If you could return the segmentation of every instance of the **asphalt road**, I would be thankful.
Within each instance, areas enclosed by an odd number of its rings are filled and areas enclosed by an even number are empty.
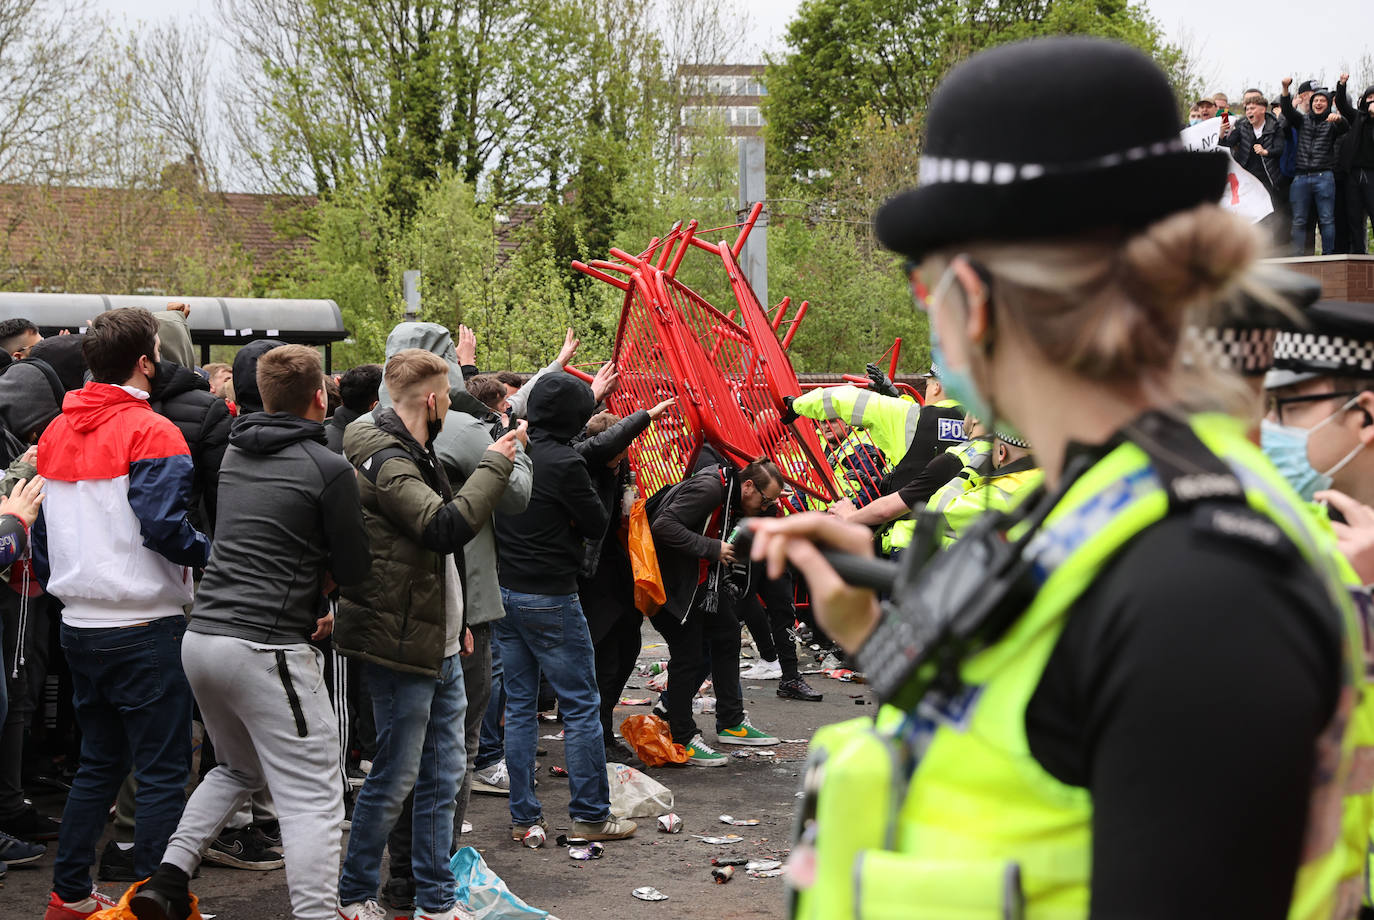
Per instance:
[[[641,819],[639,833],[631,840],[606,843],[602,860],[577,862],[550,840],[546,849],[531,850],[510,839],[507,798],[475,794],[469,814],[474,830],[461,841],[476,848],[516,895],[563,920],[614,916],[620,919],[667,918],[694,920],[779,920],[786,915],[781,878],[750,878],[740,869],[729,883],[715,884],[710,875],[711,856],[782,857],[788,852],[797,792],[806,755],[806,743],[795,741],[772,748],[733,748],[755,752],[722,768],[664,767],[647,772],[672,790],[684,830],[675,836],[656,831],[653,819]],[[818,674],[807,677],[826,697],[817,704],[777,699],[775,681],[745,681],[745,698],[752,722],[783,739],[809,739],[819,726],[874,711],[865,685],[837,681]],[[284,870],[250,872],[206,865],[193,885],[204,912],[228,920],[290,920]],[[0,898],[1,920],[40,920],[50,887],[52,855],[31,866],[11,868]],[[569,829],[567,781],[550,776],[549,766],[565,764],[562,741],[544,739],[549,755],[539,758],[540,797],[554,836]],[[669,897],[665,902],[645,902],[631,896],[633,888],[651,885]],[[722,836],[734,832],[744,839],[732,845],[709,845],[690,835]],[[756,827],[728,827],[718,821],[721,814],[760,820]],[[637,675],[631,682],[627,697],[654,697]],[[38,804],[49,813],[60,813],[61,800],[39,798]],[[667,649],[651,645],[642,653],[641,662],[663,655]],[[709,740],[713,735],[713,716],[697,716]],[[648,711],[648,706],[622,707],[618,718]],[[540,736],[558,733],[560,723],[541,723]],[[106,883],[100,889],[117,898],[123,887]],[[645,640],[652,643],[657,634],[646,628]],[[760,750],[775,752],[772,758],[756,756]]]

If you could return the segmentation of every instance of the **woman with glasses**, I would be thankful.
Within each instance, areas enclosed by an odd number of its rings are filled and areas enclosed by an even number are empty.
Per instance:
[[[871,555],[866,531],[822,515],[758,522],[752,553],[776,572],[789,560],[806,575],[819,624],[852,652],[888,705],[874,722],[828,727],[813,740],[813,773],[792,858],[796,915],[803,917],[1279,918],[1353,915],[1360,902],[1358,874],[1342,888],[1352,857],[1339,848],[1342,788],[1350,763],[1344,726],[1355,700],[1352,608],[1331,565],[1330,541],[1248,436],[1249,419],[1198,409],[1228,390],[1183,373],[1183,334],[1190,309],[1209,304],[1243,283],[1262,246],[1256,231],[1217,206],[1226,183],[1226,160],[1182,149],[1169,81],[1147,57],[1114,42],[1062,38],[1013,44],[979,54],[952,71],[931,100],[917,188],[887,203],[875,219],[879,240],[914,263],[910,276],[946,387],[970,412],[1033,443],[1046,486],[1007,515],[989,515],[951,548],[904,572],[888,605],[841,580],[817,547]],[[976,114],[990,86],[1024,86],[1026,102],[992,125]],[[1132,119],[1088,123],[1074,114],[1132,99]]]

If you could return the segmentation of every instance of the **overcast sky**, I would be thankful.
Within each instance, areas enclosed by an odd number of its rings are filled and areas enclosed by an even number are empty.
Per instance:
[[[1374,56],[1374,5],[1367,0],[1327,0],[1309,7],[1291,0],[1248,0],[1244,4],[1216,0],[1147,0],[1146,5],[1173,39],[1190,41],[1197,57],[1205,62],[1203,69],[1212,79],[1207,92],[1222,90],[1235,98],[1247,86],[1256,84],[1267,91],[1276,90],[1282,76],[1291,75],[1300,81],[1312,77],[1333,84],[1342,70],[1349,69],[1357,79],[1374,80],[1374,72],[1363,72],[1359,62],[1363,54]],[[782,49],[784,29],[801,0],[736,0],[738,7],[750,17],[752,35],[760,52]],[[100,6],[119,16],[148,20],[200,14],[208,18],[213,14],[213,0],[97,0]]]

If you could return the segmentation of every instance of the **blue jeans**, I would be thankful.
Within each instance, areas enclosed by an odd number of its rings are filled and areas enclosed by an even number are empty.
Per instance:
[[[96,846],[108,822],[109,810],[131,765],[137,782],[134,869],[141,879],[153,874],[182,814],[191,762],[192,694],[181,664],[181,646],[187,620],[181,616],[159,618],[145,625],[120,628],[77,628],[61,625],[61,643],[71,671],[75,715],[82,734],[79,766],[63,814],[54,871],[53,889],[64,901],[78,901],[88,897],[92,887],[89,871]]]
[[[542,808],[533,788],[538,730],[537,702],[541,670],[556,693],[565,729],[565,749],[571,796],[569,812],[574,821],[598,823],[609,819],[611,813],[593,645],[577,595],[532,595],[501,588],[506,617],[494,623],[493,636],[502,658],[507,699],[505,735],[506,762],[510,777],[510,809],[513,825],[530,825],[542,818]]]
[[[492,664],[489,701],[482,720],[478,753],[474,765],[475,769],[486,769],[504,758],[504,731],[502,723],[505,713],[507,699],[504,684],[503,665],[498,646],[496,642],[493,623],[493,638],[491,650]]]
[[[1292,208],[1292,237],[1293,255],[1302,256],[1304,245],[1310,231],[1310,226],[1314,202],[1322,246],[1322,254],[1329,255],[1335,251],[1335,179],[1332,170],[1297,175],[1289,189],[1290,204]]]
[[[408,794],[413,790],[412,862],[418,906],[428,912],[443,912],[455,904],[455,881],[449,869],[456,798],[467,766],[463,730],[467,703],[459,654],[444,658],[438,678],[402,672],[369,662],[365,666],[376,721],[377,749],[372,768],[357,796],[348,846],[339,883],[339,902],[345,905],[377,898],[381,858],[390,832],[399,817]]]

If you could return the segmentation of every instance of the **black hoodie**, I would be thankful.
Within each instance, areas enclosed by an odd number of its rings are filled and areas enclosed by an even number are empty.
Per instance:
[[[545,595],[568,595],[578,592],[577,578],[584,556],[584,540],[602,536],[610,516],[592,483],[585,460],[569,442],[583,430],[595,407],[590,387],[567,373],[550,373],[539,380],[532,389],[526,410],[530,428],[528,451],[533,467],[533,487],[529,504],[522,514],[496,514],[495,526],[498,548],[498,571],[501,587],[521,593]]]
[[[217,518],[217,485],[222,461],[228,444],[231,419],[225,402],[210,393],[208,381],[188,368],[163,360],[158,363],[157,375],[151,386],[150,404],[154,410],[175,424],[187,442],[193,462],[194,476],[190,508],[192,522],[199,530],[213,536]]]
[[[304,642],[314,630],[327,573],[340,585],[354,584],[368,576],[372,557],[363,524],[354,467],[326,447],[322,424],[285,413],[257,413],[239,419],[232,429],[220,476],[221,513],[209,563],[197,595],[189,629],[201,633],[232,636],[255,642],[282,645]]]
[[[262,411],[263,405],[256,379],[256,366],[258,360],[263,354],[285,343],[260,338],[251,342],[241,348],[234,357],[232,368],[232,375],[235,399],[241,415]]]
[[[1374,170],[1374,117],[1369,112],[1369,103],[1374,97],[1374,85],[1367,87],[1361,96],[1357,105],[1352,109],[1349,103],[1346,84],[1339,83],[1335,95],[1335,107],[1349,123],[1351,133],[1343,146],[1341,167],[1346,170],[1355,169]]]

